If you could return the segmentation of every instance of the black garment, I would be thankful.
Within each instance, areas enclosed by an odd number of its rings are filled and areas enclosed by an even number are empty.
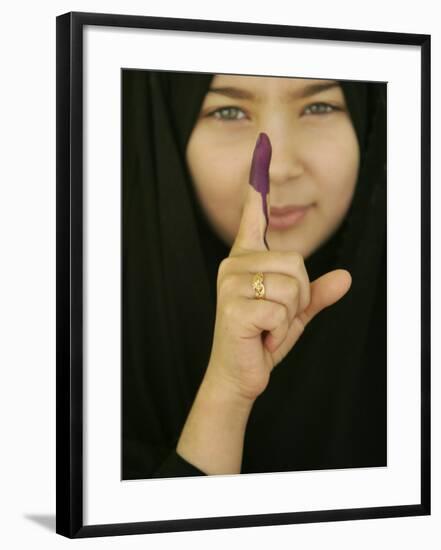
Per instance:
[[[213,75],[140,71],[123,71],[123,383],[123,479],[205,475],[174,451],[210,357],[215,318],[217,269],[221,260],[229,254],[229,248],[216,236],[196,199],[185,161],[185,147]],[[386,466],[386,117],[385,84],[341,83],[360,146],[361,160],[358,181],[349,212],[334,235],[305,261],[310,281],[335,268],[348,269],[352,276],[352,287],[340,301],[316,315],[299,340],[273,372],[268,386],[255,402],[247,424],[241,473],[375,466]]]

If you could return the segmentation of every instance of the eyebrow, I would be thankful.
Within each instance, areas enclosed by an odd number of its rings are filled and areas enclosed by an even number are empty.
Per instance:
[[[296,99],[300,99],[308,97],[320,92],[336,87],[339,87],[339,83],[335,81],[328,81],[330,82],[312,84],[308,85],[301,89],[287,94],[289,98]],[[254,94],[246,90],[230,86],[224,87],[214,87],[209,89],[208,92],[226,96],[235,99],[244,99],[251,100],[255,99]]]

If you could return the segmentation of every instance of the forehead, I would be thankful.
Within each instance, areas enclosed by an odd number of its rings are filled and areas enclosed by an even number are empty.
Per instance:
[[[321,91],[328,90],[341,91],[340,85],[337,81],[328,79],[315,79],[280,77],[257,77],[253,76],[221,75],[214,75],[210,88],[209,94],[214,96],[217,94],[227,95],[238,99],[263,100],[267,97],[271,96],[276,97],[281,100],[289,100],[308,96]]]

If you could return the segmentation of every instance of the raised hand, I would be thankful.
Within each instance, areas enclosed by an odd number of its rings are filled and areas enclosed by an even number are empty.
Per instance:
[[[208,371],[212,378],[227,386],[244,397],[253,400],[267,387],[272,369],[282,360],[297,342],[308,323],[322,310],[338,301],[351,287],[351,277],[348,271],[339,269],[327,273],[310,283],[302,255],[294,250],[288,252],[270,251],[265,238],[268,221],[269,169],[271,154],[271,146],[268,136],[262,132],[257,140],[250,172],[250,183],[238,232],[228,257],[222,261],[218,271],[216,323]],[[265,297],[257,300],[252,285],[253,277],[258,271],[264,274]]]

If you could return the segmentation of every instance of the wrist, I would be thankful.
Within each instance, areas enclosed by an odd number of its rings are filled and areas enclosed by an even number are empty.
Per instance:
[[[241,395],[229,381],[220,376],[218,372],[208,368],[199,388],[196,397],[178,441],[177,451],[180,456],[208,475],[215,474],[231,474],[240,473],[245,430],[254,401]]]
[[[213,363],[209,363],[202,381],[200,391],[213,399],[227,403],[232,407],[245,411],[250,411],[257,397],[242,390],[237,383],[229,378],[219,369]]]

